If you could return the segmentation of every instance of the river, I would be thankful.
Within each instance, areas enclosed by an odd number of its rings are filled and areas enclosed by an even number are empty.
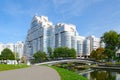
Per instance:
[[[79,74],[83,76],[87,78],[89,79],[87,80],[120,80],[120,71],[118,70],[119,71],[107,70],[101,70],[95,69],[97,70],[88,70],[87,72],[83,72]]]

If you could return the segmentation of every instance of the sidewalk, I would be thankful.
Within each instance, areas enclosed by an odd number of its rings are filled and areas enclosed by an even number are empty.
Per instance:
[[[59,75],[54,69],[44,66],[34,66],[36,65],[32,66],[29,68],[20,69],[5,71],[1,71],[0,74],[0,80],[60,80],[60,76]]]

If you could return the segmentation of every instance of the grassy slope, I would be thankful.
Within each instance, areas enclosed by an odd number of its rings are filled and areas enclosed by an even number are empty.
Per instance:
[[[61,68],[55,67],[53,65],[52,69],[53,67],[60,75],[61,76],[61,80],[89,80],[87,79],[82,76],[81,76],[74,72]]]
[[[15,69],[28,67],[28,66],[23,64],[17,65],[10,65],[4,64],[0,64],[0,71],[8,70]]]

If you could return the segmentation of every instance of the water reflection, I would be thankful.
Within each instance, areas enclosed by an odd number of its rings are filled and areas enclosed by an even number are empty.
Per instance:
[[[115,71],[101,70],[94,70],[94,71],[87,73],[86,73],[82,75],[90,80],[120,80],[120,71]]]

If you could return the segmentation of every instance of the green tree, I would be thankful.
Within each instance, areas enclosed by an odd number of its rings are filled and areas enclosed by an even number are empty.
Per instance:
[[[91,50],[93,51],[90,53],[90,58],[92,59],[96,59],[97,55],[95,50]]]
[[[46,60],[47,58],[47,56],[45,52],[39,51],[37,52],[33,55],[33,56],[35,60],[35,62],[41,62]]]
[[[120,49],[120,33],[118,36],[118,49]]]
[[[69,55],[71,55],[68,57],[75,58],[76,58],[76,50],[73,48],[71,48],[70,51]]]
[[[54,49],[54,53],[53,54],[55,58],[76,58],[76,50],[74,48],[70,49],[67,47],[59,47]]]
[[[2,60],[2,56],[0,54],[0,60]]]
[[[112,50],[106,48],[104,52],[103,52],[107,57],[108,59],[112,59],[112,58],[114,55]]]
[[[53,58],[53,52],[51,47],[48,47],[48,51],[50,59],[51,58]]]
[[[105,49],[107,49],[107,50],[105,50],[105,52],[104,53],[108,53],[110,59],[113,59],[115,57],[115,54],[117,50],[120,48],[120,34],[117,33],[116,31],[111,30],[112,31],[106,32],[103,34],[103,36],[101,37],[101,41],[103,41],[105,43]],[[108,52],[109,51],[109,53]],[[107,51],[107,52],[106,52]]]
[[[54,54],[54,58],[56,58],[60,57],[59,54],[59,48],[55,48],[54,51],[53,56]]]
[[[1,52],[1,56],[3,60],[15,60],[15,56],[11,50],[7,48],[6,48]]]

